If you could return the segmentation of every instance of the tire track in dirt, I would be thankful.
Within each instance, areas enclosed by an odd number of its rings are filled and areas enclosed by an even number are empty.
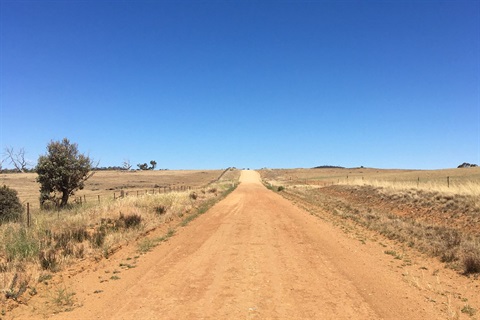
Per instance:
[[[416,289],[406,283],[389,267],[384,254],[345,236],[342,231],[296,207],[290,202],[262,186],[257,172],[243,171],[240,186],[223,201],[182,229],[166,243],[157,247],[140,260],[138,267],[121,274],[120,280],[103,284],[102,294],[91,294],[99,286],[98,278],[105,268],[69,279],[67,285],[73,288],[82,306],[70,312],[57,315],[52,318],[89,319],[315,319],[440,319],[446,316],[431,303],[426,302]]]

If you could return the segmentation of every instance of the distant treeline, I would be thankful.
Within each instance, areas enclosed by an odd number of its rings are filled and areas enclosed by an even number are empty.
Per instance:
[[[98,167],[93,169],[93,171],[142,171],[139,169],[127,169],[123,167],[119,166],[110,166],[108,167]],[[0,173],[20,173],[23,172],[17,169],[0,169]],[[22,171],[25,173],[34,173],[36,172],[35,168],[27,169],[27,168]],[[166,171],[170,169],[168,169],[156,169],[160,171]]]
[[[323,166],[317,166],[312,169],[345,169],[345,167],[339,166],[325,165],[321,165]]]
[[[457,167],[458,168],[465,168],[478,167],[478,165],[476,164],[466,163],[466,162],[462,164]]]
[[[108,167],[100,167],[94,168],[94,171],[142,171],[139,169],[128,169],[124,167],[118,166],[110,166]],[[160,171],[166,171],[170,169],[168,169],[156,169]]]
[[[35,168],[29,168],[31,169],[26,168],[22,169],[24,170],[22,171],[18,169],[15,168],[11,169],[0,169],[0,173],[23,173],[21,172],[28,173],[34,173],[36,172]]]

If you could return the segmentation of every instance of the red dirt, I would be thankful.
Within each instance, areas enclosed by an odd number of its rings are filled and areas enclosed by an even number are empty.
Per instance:
[[[21,306],[8,315],[16,319],[38,318],[69,319],[445,319],[453,316],[453,311],[462,316],[458,309],[457,295],[449,294],[461,287],[463,298],[468,297],[470,304],[475,303],[478,281],[458,278],[448,270],[435,271],[436,281],[429,276],[418,278],[418,284],[407,281],[399,263],[384,253],[384,248],[377,242],[361,243],[328,222],[313,216],[261,185],[258,172],[244,171],[238,188],[225,199],[185,227],[179,228],[174,236],[148,253],[139,257],[134,269],[122,269],[119,264],[136,255],[133,247],[126,247],[110,258],[70,277],[65,273],[61,279],[62,285],[75,293],[76,306],[73,311],[53,315],[47,294],[32,298],[28,306]],[[425,269],[435,269],[435,261],[421,261]],[[111,280],[114,270],[120,271],[118,280]]]

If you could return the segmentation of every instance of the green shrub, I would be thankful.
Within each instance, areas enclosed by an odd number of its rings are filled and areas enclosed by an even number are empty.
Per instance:
[[[17,195],[17,191],[8,187],[4,185],[4,186],[0,188],[0,224],[4,222],[11,221],[18,221],[23,213],[24,209]]]
[[[16,259],[25,260],[31,258],[36,257],[39,251],[39,247],[37,242],[31,234],[27,232],[27,230],[23,228],[19,230],[14,230],[13,228],[9,228],[5,234],[5,249],[8,262]]]
[[[286,189],[285,188],[284,186],[279,186],[277,190],[279,191],[277,192],[280,192]]]

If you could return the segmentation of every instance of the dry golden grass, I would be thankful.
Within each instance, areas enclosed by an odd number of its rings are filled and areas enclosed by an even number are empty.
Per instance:
[[[349,181],[343,182],[344,184],[351,185],[367,185],[384,188],[393,192],[399,192],[403,190],[408,190],[413,189],[434,192],[438,192],[444,194],[463,195],[476,197],[480,195],[480,180],[468,180],[466,179],[450,181],[449,185],[446,181],[436,180],[430,180],[425,182],[419,181],[399,181],[377,180],[366,180],[356,179]]]
[[[449,169],[435,170],[412,170],[363,168],[347,169],[328,168],[324,169],[293,169],[261,170],[262,178],[276,185],[314,185],[323,186],[335,184],[360,185],[369,185],[388,188],[394,190],[403,190],[413,188],[428,191],[435,191],[444,193],[476,196],[480,196],[480,167],[474,168]]]
[[[177,189],[187,186],[194,188],[198,188],[206,185],[219,177],[223,171],[221,170],[169,170],[167,171],[98,171],[87,181],[83,190],[79,190],[75,195],[77,197],[86,197],[87,202],[98,202],[98,195],[101,200],[109,199],[113,199],[115,193],[118,197],[121,191],[128,192],[133,195],[138,193],[153,192],[164,191],[164,187]],[[5,185],[16,190],[22,203],[29,203],[32,208],[39,208],[39,185],[36,181],[37,173],[9,173],[7,174],[0,174],[0,185]]]

